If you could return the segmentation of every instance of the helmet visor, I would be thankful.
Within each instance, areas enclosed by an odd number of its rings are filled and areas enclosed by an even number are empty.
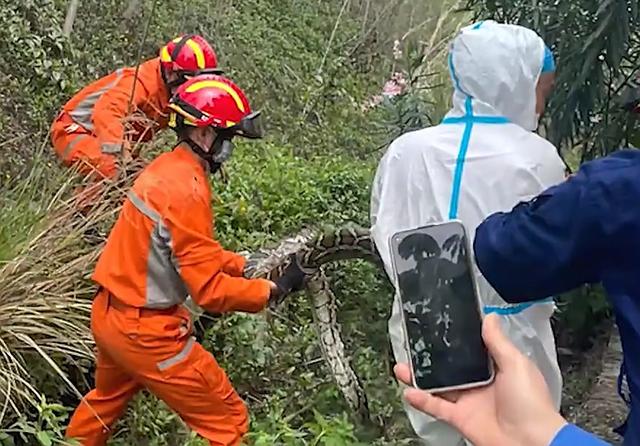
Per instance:
[[[220,75],[224,74],[224,70],[217,68],[207,68],[209,69],[195,70],[197,71],[185,70],[174,70],[174,72],[178,77],[181,84],[192,78],[197,76],[204,75]]]
[[[209,68],[205,69],[199,70],[195,72],[194,71],[192,76],[201,75],[220,75],[224,74],[224,70],[219,68]]]
[[[218,140],[214,141],[211,150],[213,154],[211,158],[214,163],[221,164],[225,162],[231,157],[234,147],[233,143],[230,139],[222,137]]]
[[[262,121],[261,118],[260,111],[256,111],[248,115],[242,119],[239,123],[232,127],[235,135],[244,137],[252,139],[258,139],[263,137]]]

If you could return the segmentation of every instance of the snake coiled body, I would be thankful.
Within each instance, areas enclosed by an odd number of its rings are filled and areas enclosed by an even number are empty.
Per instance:
[[[275,249],[263,249],[248,256],[245,277],[276,279],[283,273],[291,259],[290,255],[294,253],[301,267],[310,274],[305,288],[311,301],[314,320],[322,352],[337,385],[349,407],[359,421],[367,423],[372,421],[366,394],[346,352],[337,316],[338,306],[336,297],[330,288],[329,282],[323,271],[323,265],[334,261],[350,259],[365,259],[378,264],[382,264],[370,236],[369,230],[358,226],[348,226],[338,229],[329,229],[322,231],[305,230],[293,237],[283,239]]]

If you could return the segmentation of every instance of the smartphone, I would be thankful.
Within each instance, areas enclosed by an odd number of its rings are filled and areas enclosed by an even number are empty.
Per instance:
[[[472,266],[470,245],[462,221],[451,220],[397,233],[392,236],[390,242],[393,267],[402,307],[403,322],[405,331],[414,387],[434,393],[477,387],[492,383],[494,376],[494,366],[482,338],[482,313]]]

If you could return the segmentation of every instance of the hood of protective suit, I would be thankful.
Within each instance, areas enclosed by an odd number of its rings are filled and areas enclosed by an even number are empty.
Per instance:
[[[472,115],[479,116],[494,116],[503,117],[529,131],[534,131],[537,127],[539,118],[536,114],[536,87],[542,71],[545,54],[545,43],[534,31],[520,26],[501,24],[491,21],[485,21],[462,29],[451,44],[449,58],[449,67],[454,86],[453,109],[446,117],[454,118]]]

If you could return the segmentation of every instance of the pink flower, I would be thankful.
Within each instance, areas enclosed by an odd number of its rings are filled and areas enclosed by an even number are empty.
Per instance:
[[[394,72],[390,78],[384,85],[381,94],[372,96],[361,106],[362,111],[366,112],[380,105],[383,101],[385,97],[392,98],[404,94],[408,87],[408,83],[402,72]]]
[[[387,97],[393,97],[401,94],[402,92],[402,88],[397,83],[392,80],[388,80],[385,84],[383,88],[382,95],[383,95]]]
[[[389,80],[385,84],[383,88],[382,95],[389,97],[394,97],[400,95],[404,93],[407,87],[407,82],[403,74],[399,72],[395,72]]]
[[[402,88],[406,88],[407,84],[407,82],[402,72],[396,72],[392,75],[391,79],[397,83],[398,84],[402,86]]]

